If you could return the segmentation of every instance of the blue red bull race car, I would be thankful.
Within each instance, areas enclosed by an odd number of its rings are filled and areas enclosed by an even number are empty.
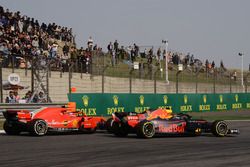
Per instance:
[[[225,136],[229,134],[239,134],[239,129],[229,129],[229,128],[226,122],[222,120],[218,120],[211,122],[201,119],[193,119],[190,115],[181,113],[177,114],[173,114],[171,109],[162,109],[161,108],[151,111],[149,110],[139,114],[134,112],[122,113],[117,112],[113,113],[111,118],[107,121],[108,127],[107,125],[107,130],[115,135],[120,137],[124,137],[128,135],[128,133],[136,133],[137,136],[141,138],[151,138],[158,134],[179,135],[199,136],[203,133],[211,133],[215,136],[221,137]]]

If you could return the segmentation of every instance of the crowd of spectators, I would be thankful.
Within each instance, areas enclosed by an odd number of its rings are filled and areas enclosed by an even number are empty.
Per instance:
[[[0,49],[3,67],[8,67],[11,65],[17,68],[21,67],[22,68],[26,65],[30,64],[31,58],[38,55],[42,54],[43,52],[48,53],[47,57],[48,56],[52,58],[57,56],[56,54],[58,47],[56,40],[60,40],[65,42],[72,43],[73,41],[72,29],[70,28],[60,26],[53,23],[49,23],[48,25],[44,23],[40,24],[39,21],[24,15],[21,15],[19,11],[15,12],[12,12],[7,9],[6,10],[0,5]]]
[[[24,97],[21,98],[18,93],[18,90],[10,90],[8,95],[5,100],[5,103],[46,103],[47,101],[45,97],[43,92],[42,91],[38,93],[38,94],[33,97],[32,96],[32,92],[30,91],[27,92]]]
[[[0,52],[3,60],[2,63],[3,67],[9,67],[10,65],[16,68],[27,68],[31,67],[31,59],[35,56],[42,55],[52,61],[51,67],[58,70],[68,71],[71,64],[74,63],[77,71],[81,68],[81,72],[91,73],[93,58],[93,52],[103,55],[102,48],[98,47],[91,36],[88,38],[86,48],[82,47],[78,50],[73,42],[74,42],[71,28],[64,27],[57,25],[54,23],[45,24],[45,23],[40,24],[38,20],[20,14],[20,11],[12,12],[0,6]],[[139,66],[145,69],[144,64],[146,64],[150,70],[154,61],[158,66],[162,60],[165,60],[166,50],[160,47],[156,50],[152,47],[143,48],[134,43],[133,45],[127,47],[121,46],[117,40],[110,42],[107,46],[108,54],[110,57],[112,66],[119,64],[119,61],[128,62],[131,64],[139,58],[147,59],[147,62]],[[168,51],[167,55],[168,57],[168,63],[176,65],[182,64],[188,67],[193,66],[196,71],[204,66],[206,71],[210,71],[215,67],[215,63],[206,61],[204,65],[200,60],[195,58],[193,55],[176,52]],[[57,41],[62,41],[66,44],[63,46],[59,46]],[[62,53],[58,52],[59,47],[62,47]],[[224,70],[225,68],[222,62],[221,66]]]

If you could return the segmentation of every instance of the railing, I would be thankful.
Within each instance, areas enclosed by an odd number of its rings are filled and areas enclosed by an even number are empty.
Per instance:
[[[90,75],[90,79],[92,79],[96,76],[101,76],[101,80],[97,82],[100,84],[100,92],[104,93],[107,92],[114,92],[118,90],[122,87],[128,87],[128,89],[123,89],[124,93],[134,93],[139,92],[134,90],[136,82],[140,81],[147,91],[153,93],[161,93],[168,92],[168,88],[172,86],[176,90],[171,92],[173,93],[185,92],[182,88],[183,83],[193,84],[192,89],[192,93],[202,93],[201,88],[210,87],[211,84],[212,89],[211,93],[215,93],[221,91],[216,88],[219,84],[228,87],[228,92],[233,92],[232,86],[241,86],[237,78],[236,82],[232,77],[232,72],[228,71],[224,71],[219,68],[216,68],[209,71],[202,68],[197,68],[193,66],[184,66],[184,70],[180,73],[177,69],[177,65],[169,64],[169,75],[170,85],[165,84],[166,89],[163,92],[158,89],[160,85],[164,84],[165,78],[164,65],[165,67],[164,61],[160,61],[155,60],[151,63],[147,63],[147,60],[139,57],[135,60],[139,63],[139,69],[134,69],[130,60],[118,58],[115,62],[117,63],[112,63],[112,58],[109,54],[97,53],[93,52],[92,58],[89,63],[78,61],[73,62],[69,60],[65,64],[59,59],[46,59],[46,61],[51,61],[49,69],[49,77],[51,77],[52,71],[59,71],[59,76],[61,77],[67,73],[68,77],[68,93],[71,93],[71,87],[77,82],[73,76],[73,74],[78,73],[82,81],[83,79],[83,75],[86,74]],[[122,78],[127,78],[126,82],[122,83],[114,88],[110,85],[110,89],[107,89],[107,78],[113,78],[111,77]],[[245,92],[248,92],[248,82],[250,79],[248,74],[245,74]],[[3,91],[1,83],[0,84],[0,102],[3,102]],[[0,81],[3,80],[1,72],[2,72],[2,61],[0,61]],[[8,66],[13,73],[17,70],[12,62],[12,66]],[[25,71],[25,76],[27,76],[29,67],[26,60]],[[14,55],[11,60],[15,62]],[[32,88],[33,78],[30,84]],[[31,60],[30,62],[31,67],[33,67]],[[115,84],[110,80],[110,84]],[[94,81],[90,83],[97,84]]]

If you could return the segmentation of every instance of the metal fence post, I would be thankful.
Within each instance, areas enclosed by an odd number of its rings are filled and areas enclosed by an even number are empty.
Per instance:
[[[195,77],[196,77],[196,91],[194,92],[198,93],[198,77],[202,68],[198,69],[200,70],[197,70]]]
[[[230,72],[229,76],[229,80],[230,88],[230,93],[232,93],[232,81],[231,80],[232,74]]]
[[[102,93],[104,93],[104,72],[103,70],[102,77]]]
[[[196,91],[194,92],[198,93],[198,74],[196,74],[196,89],[195,87]]]
[[[49,77],[51,77],[51,60],[49,60],[48,63],[48,69]]]
[[[245,91],[246,94],[247,92],[247,76],[245,76],[244,79]]]
[[[250,72],[248,72],[245,77],[245,91],[247,94],[248,90],[248,77],[250,74]]]
[[[132,68],[129,73],[129,93],[132,93],[132,74],[134,70],[133,68]]]
[[[34,92],[34,59],[32,56],[31,63],[31,91]]]
[[[73,65],[72,63],[69,67],[69,93],[71,97],[71,87],[72,73],[72,69]]]
[[[156,81],[156,76],[159,71],[159,68],[155,71],[154,76],[154,93],[155,95],[157,91],[156,86],[157,88],[157,81],[156,83],[157,79]]]
[[[46,76],[46,80],[47,84],[46,82],[47,90],[47,102],[51,102],[49,96],[49,75],[47,70]],[[47,69],[48,71],[48,68]]]
[[[104,77],[105,71],[108,67],[108,65],[107,65],[103,68],[102,73],[102,93],[104,93]]]
[[[26,55],[24,55],[25,65],[25,76],[27,77],[28,66],[27,65],[27,60]]]
[[[80,66],[81,69],[80,70],[81,76],[80,74],[81,80],[83,76],[82,72],[83,74],[83,65],[81,61]]]
[[[213,83],[213,92],[215,95],[216,91],[215,85],[216,81],[216,70],[214,68],[214,76],[213,80],[214,78]]]
[[[2,78],[2,60],[0,60],[0,102],[3,103],[3,91]]]
[[[176,93],[177,95],[179,91],[178,90],[178,77],[181,72],[182,71],[178,71],[176,74]]]
[[[60,69],[60,78],[62,78],[62,73],[63,69],[61,67]]]
[[[12,54],[11,56],[12,60],[11,58],[12,64],[12,73],[14,73],[14,56]]]

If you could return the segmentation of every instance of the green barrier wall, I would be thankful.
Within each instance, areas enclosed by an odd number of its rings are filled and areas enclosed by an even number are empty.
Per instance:
[[[167,107],[171,107],[174,113],[183,112],[199,112],[222,111],[233,110],[237,111],[241,109],[246,109],[250,108],[250,93],[236,93],[214,94],[127,94],[123,94],[119,93],[115,94],[111,93],[73,93],[68,95],[69,101],[77,102],[77,110],[83,112],[88,115],[104,115],[102,116],[110,115],[114,112],[125,112],[134,111],[139,113],[144,111],[145,109],[152,108],[152,109],[161,107],[163,108]]]

